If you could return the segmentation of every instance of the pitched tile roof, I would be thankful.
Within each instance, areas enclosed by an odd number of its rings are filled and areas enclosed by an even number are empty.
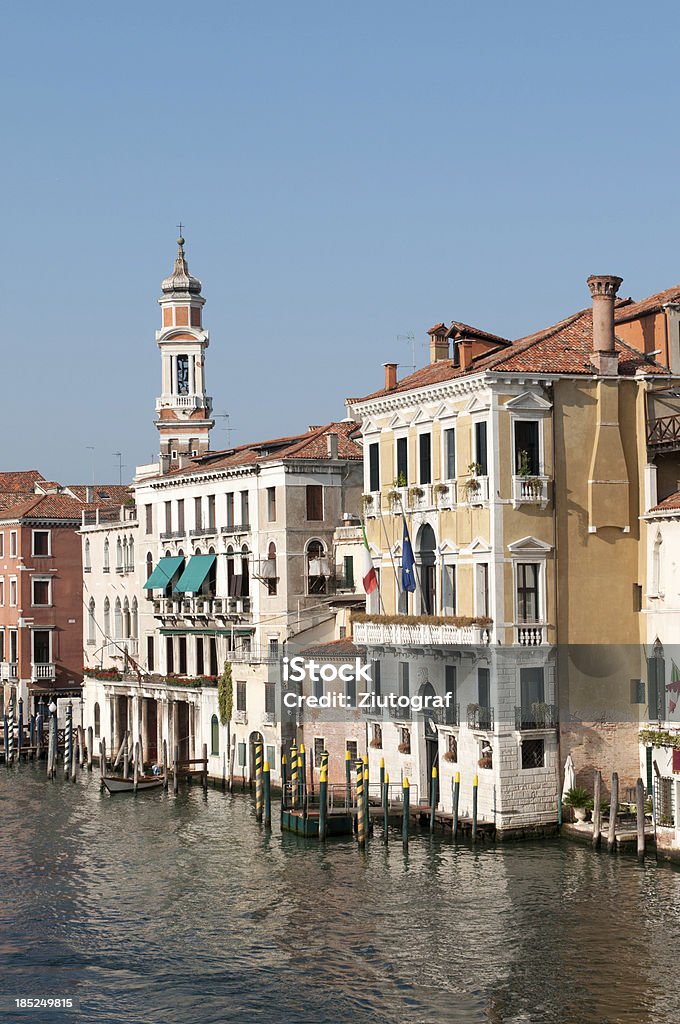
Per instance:
[[[351,637],[348,637],[326,642],[314,644],[302,650],[300,654],[305,657],[317,656],[332,660],[341,659],[352,659],[365,656],[366,652],[366,646],[355,645]]]
[[[503,345],[511,345],[511,340],[482,330],[458,321],[452,321],[451,326],[448,332],[448,336],[457,340],[466,338],[486,340]]]
[[[677,285],[634,303],[632,299],[623,300],[618,306],[615,315],[615,322],[619,323],[662,310],[666,304],[680,302],[680,285]]]
[[[72,520],[76,522],[80,522],[84,504],[77,499],[64,494],[47,494],[45,495],[35,495],[23,503],[6,510],[5,518],[38,520],[49,519]]]
[[[0,472],[0,493],[8,493],[17,492],[32,493],[36,481],[44,482],[44,478],[40,472],[36,470],[30,470],[26,471],[14,471]]]
[[[660,502],[649,511],[654,512],[659,512],[675,510],[680,511],[680,491],[676,491]]]
[[[70,494],[82,502],[86,502],[89,487],[93,489],[93,499],[95,503],[103,503],[121,505],[126,503],[133,495],[132,488],[128,485],[109,484],[89,485],[72,484],[66,486],[65,490]]]

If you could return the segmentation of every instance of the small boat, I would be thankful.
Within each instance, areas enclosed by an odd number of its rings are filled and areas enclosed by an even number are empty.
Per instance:
[[[121,776],[105,776],[101,779],[104,785],[110,793],[123,792],[134,792],[134,778],[125,779]],[[137,784],[137,790],[139,791],[156,788],[163,786],[166,778],[162,775],[146,775],[138,777]]]

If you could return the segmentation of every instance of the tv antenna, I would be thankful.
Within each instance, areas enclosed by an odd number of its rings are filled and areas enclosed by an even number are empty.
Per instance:
[[[119,483],[119,485],[122,485],[122,469],[124,468],[124,464],[122,462],[122,452],[116,452],[112,453],[114,458],[118,458]]]
[[[214,419],[223,419],[226,421],[224,426],[218,429],[224,430],[227,434],[227,448],[231,448],[231,435],[235,428],[230,423],[230,414],[226,413],[222,414],[215,414]]]
[[[407,334],[397,334],[395,338],[399,341],[405,341],[411,344],[412,352],[412,358],[413,362],[410,366],[406,365],[405,368],[410,369],[415,372],[417,368],[415,351],[416,345],[415,333],[409,333]]]

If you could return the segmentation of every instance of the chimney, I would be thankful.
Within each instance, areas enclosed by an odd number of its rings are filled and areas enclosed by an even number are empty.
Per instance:
[[[338,437],[337,433],[331,432],[326,435],[327,447],[327,454],[330,459],[338,459]]]
[[[448,330],[443,323],[439,323],[428,331],[430,338],[430,365],[438,361],[448,359],[449,354]]]
[[[87,503],[92,503],[94,500],[94,487],[91,485],[86,485],[86,492],[85,499]]]
[[[392,390],[396,387],[397,381],[397,368],[398,364],[394,363],[384,363],[385,375],[385,390]]]
[[[465,370],[471,367],[473,352],[472,340],[463,338],[457,342],[459,354],[460,367]]]
[[[614,308],[617,291],[622,281],[621,277],[605,275],[591,275],[587,280],[592,298],[593,340],[593,350],[590,361],[601,376],[615,376],[618,372],[618,354],[615,349],[614,318]]]

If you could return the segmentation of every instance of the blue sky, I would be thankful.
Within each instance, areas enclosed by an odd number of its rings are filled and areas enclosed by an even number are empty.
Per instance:
[[[126,476],[157,452],[153,405],[160,386],[160,362],[154,339],[161,281],[173,264],[177,221],[184,222],[190,270],[202,279],[211,340],[206,371],[216,413],[230,413],[234,443],[300,429],[344,415],[343,398],[380,387],[384,361],[412,362],[411,346],[397,335],[416,334],[416,362],[427,361],[426,329],[439,320],[459,319],[514,338],[589,303],[585,280],[589,273],[617,273],[625,279],[620,293],[640,297],[680,281],[678,234],[677,41],[680,11],[675,4],[585,4],[369,1],[363,4],[205,0],[200,6],[153,0],[112,4],[28,2],[5,8],[0,46],[2,90],[2,266],[5,352],[0,425],[5,440],[2,469],[33,467],[65,482],[90,479],[93,444],[98,479],[118,479],[113,452],[122,451]],[[225,447],[226,433],[215,429],[213,447]]]

